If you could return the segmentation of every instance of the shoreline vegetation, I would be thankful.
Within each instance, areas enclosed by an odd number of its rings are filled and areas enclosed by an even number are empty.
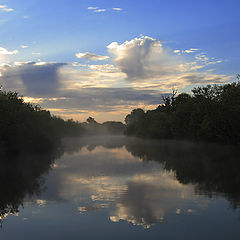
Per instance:
[[[44,110],[38,105],[24,102],[23,98],[16,92],[8,91],[3,91],[0,87],[0,157],[7,154],[43,153],[52,152],[53,149],[61,149],[61,139],[65,137],[77,137],[86,135],[111,134],[116,134],[123,133],[124,129],[124,124],[120,122],[107,121],[101,124],[96,122],[92,117],[89,117],[86,122],[82,123],[75,121],[71,119],[65,120],[59,117],[52,115],[48,110]]]
[[[156,109],[145,111],[139,108],[134,110],[126,116],[125,123],[112,121],[108,121],[101,124],[96,122],[94,118],[90,117],[83,123],[71,120],[63,120],[62,118],[51,115],[49,111],[41,109],[39,105],[24,102],[23,98],[16,92],[5,91],[0,88],[0,156],[4,154],[14,154],[32,152],[47,152],[60,147],[62,138],[67,137],[77,137],[86,135],[121,134],[143,138],[164,139],[217,142],[231,144],[240,144],[240,81],[229,84],[221,85],[208,85],[204,87],[198,87],[193,89],[191,94],[181,93],[176,96],[176,90],[170,95],[163,98],[163,104],[159,105]],[[237,79],[240,80],[239,74]]]
[[[198,87],[193,89],[191,94],[181,93],[176,96],[176,92],[174,89],[171,95],[163,98],[164,104],[158,106],[157,109],[145,111],[139,108],[134,110],[125,117],[126,127],[125,134],[129,136],[134,136],[143,138],[164,139],[186,140],[195,141],[201,141],[232,144],[240,144],[240,81],[229,84],[221,85],[208,85],[204,87]],[[240,74],[236,77],[240,80]]]

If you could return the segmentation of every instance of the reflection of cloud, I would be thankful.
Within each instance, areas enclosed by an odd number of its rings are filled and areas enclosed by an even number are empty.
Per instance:
[[[90,205],[82,206],[78,207],[78,211],[81,213],[93,211],[99,210],[105,208],[109,206],[108,204],[94,204]]]
[[[46,200],[38,199],[37,198],[36,203],[40,206],[45,206],[47,202]]]
[[[178,215],[181,214],[193,213],[201,208],[197,202],[204,202],[195,197],[193,203],[194,190],[192,186],[180,184],[175,178],[173,173],[168,173],[163,170],[161,165],[155,162],[148,162],[143,165],[142,160],[133,156],[124,148],[107,148],[95,146],[94,150],[89,151],[85,146],[82,150],[71,155],[66,154],[65,156],[58,160],[58,165],[64,165],[64,168],[55,168],[53,173],[57,176],[62,176],[56,178],[58,185],[54,186],[54,192],[58,193],[57,198],[65,201],[72,202],[76,205],[79,213],[85,213],[105,208],[111,208],[109,215],[111,221],[117,222],[121,220],[133,223],[135,225],[141,225],[147,228],[157,223],[161,223],[170,214]],[[88,138],[93,145],[105,142],[105,138],[101,137],[93,138]],[[119,142],[123,138],[115,137],[108,140],[112,145],[114,141]]]
[[[158,173],[152,173],[140,175],[136,175],[127,185],[128,189],[120,198],[117,204],[117,209],[110,218],[112,221],[117,222],[120,220],[124,220],[131,223],[135,225],[142,225],[146,228],[149,228],[150,226],[163,221],[166,214],[169,213],[176,213],[176,208],[179,209],[177,212],[180,214],[180,209],[186,207],[185,205],[186,201],[191,200],[193,191],[191,186],[185,186],[181,184],[174,178],[173,174],[164,172]]]

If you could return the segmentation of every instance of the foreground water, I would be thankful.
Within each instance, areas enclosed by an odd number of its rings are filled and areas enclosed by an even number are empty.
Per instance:
[[[65,151],[61,156],[25,156],[1,162],[0,175],[1,196],[0,201],[0,208],[2,227],[0,231],[1,239],[168,239],[240,239],[240,229],[239,207],[240,199],[240,162],[238,148],[229,146],[171,141],[149,141],[119,136],[113,137],[91,137],[79,139],[68,139],[64,140]]]

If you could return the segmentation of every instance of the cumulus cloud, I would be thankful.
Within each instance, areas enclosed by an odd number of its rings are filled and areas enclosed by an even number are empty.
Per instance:
[[[16,91],[39,102],[43,107],[49,109],[56,114],[77,119],[80,119],[78,114],[83,114],[94,116],[99,116],[104,120],[113,118],[108,113],[115,114],[114,120],[123,120],[125,115],[130,112],[133,108],[140,107],[146,109],[152,109],[162,103],[162,94],[168,93],[173,88],[177,88],[180,93],[183,87],[217,83],[225,83],[232,77],[226,75],[213,73],[209,67],[222,62],[219,59],[208,57],[206,53],[198,52],[198,48],[190,48],[187,50],[174,50],[170,49],[160,41],[150,37],[144,36],[121,43],[114,42],[106,46],[111,56],[105,56],[87,52],[78,52],[75,56],[80,59],[84,59],[88,61],[111,60],[108,64],[93,64],[76,62],[68,64],[62,63],[47,63],[33,62],[17,63],[13,64],[4,60],[19,52],[16,50],[10,51],[4,48],[0,48],[0,57],[4,58],[0,67],[0,84],[7,89]],[[195,54],[183,54],[183,51],[190,51]],[[27,47],[23,44],[22,48]]]
[[[93,53],[86,52],[82,53],[77,53],[74,55],[78,58],[83,59],[87,59],[89,61],[96,61],[105,60],[109,59],[109,56],[104,56],[95,54]]]
[[[111,43],[108,47],[109,52],[114,56],[114,61],[119,68],[123,72],[127,74],[127,79],[131,81],[134,80],[154,78],[165,75],[171,73],[175,71],[176,66],[180,61],[177,56],[172,55],[168,50],[164,49],[162,44],[160,41],[150,37],[144,36],[143,37],[132,39],[134,40],[124,42],[123,44],[119,44],[116,42]]]
[[[8,51],[6,48],[0,47],[0,55],[13,55],[18,54],[18,50]]]
[[[195,84],[223,83],[229,80],[232,76],[214,74],[207,71],[203,72],[203,69],[211,65],[221,63],[221,60],[217,60],[212,58],[208,58],[204,53],[196,54],[194,59],[192,61],[181,55],[184,53],[195,53],[201,49],[193,48],[185,50],[171,50],[165,46],[164,46],[162,42],[156,39],[146,36],[141,36],[143,37],[133,39],[120,44],[116,42],[111,43],[107,48],[112,55],[114,62],[121,72],[126,73],[126,80],[135,88],[152,89],[150,88],[170,89],[174,87],[180,89],[187,85]]]
[[[7,87],[19,86],[20,88],[22,82],[23,87],[26,91],[27,94],[40,94],[45,95],[57,91],[59,84],[59,79],[58,70],[63,66],[67,64],[63,63],[56,63],[34,62],[17,62],[13,65],[6,65],[1,68],[1,80],[4,81]]]

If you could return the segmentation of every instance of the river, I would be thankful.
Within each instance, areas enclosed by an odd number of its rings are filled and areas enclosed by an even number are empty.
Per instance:
[[[0,204],[2,228],[0,230],[1,239],[36,239],[142,239],[218,239],[240,239],[240,213],[239,209],[240,197],[240,164],[239,149],[233,146],[177,141],[162,141],[144,140],[120,136],[99,136],[67,139],[63,140],[64,150],[59,154],[48,156],[26,156],[6,162],[1,162],[1,197]]]

